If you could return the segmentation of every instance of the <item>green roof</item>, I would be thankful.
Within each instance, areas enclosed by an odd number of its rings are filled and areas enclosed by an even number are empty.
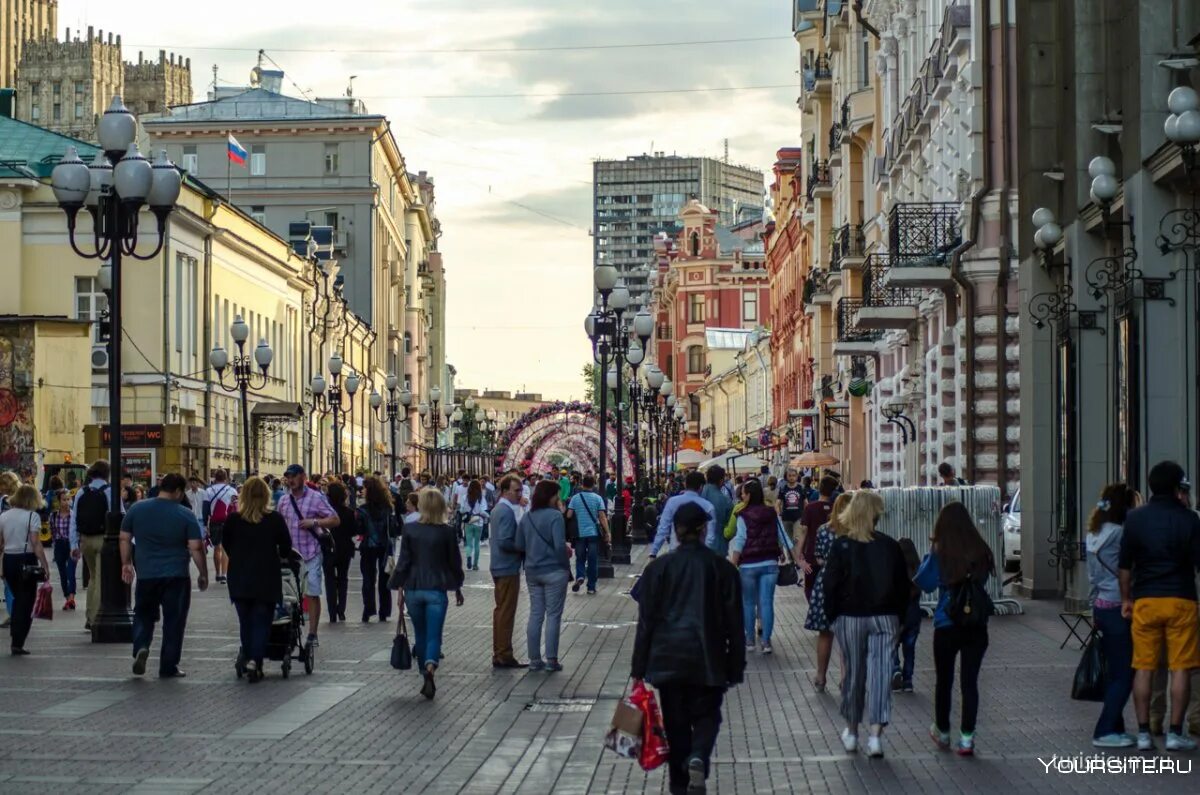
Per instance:
[[[64,156],[67,146],[74,145],[85,162],[89,162],[100,150],[98,146],[31,124],[0,115],[0,176],[30,176],[18,168],[26,167],[39,177],[49,177],[54,166]]]

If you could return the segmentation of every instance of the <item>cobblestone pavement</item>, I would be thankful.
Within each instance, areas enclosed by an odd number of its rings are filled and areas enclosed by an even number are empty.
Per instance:
[[[269,664],[267,680],[251,689],[231,671],[237,647],[235,617],[220,585],[194,597],[183,658],[186,680],[134,679],[126,647],[92,645],[82,628],[83,610],[37,622],[29,641],[30,658],[0,658],[0,793],[129,792],[562,793],[665,792],[665,769],[650,774],[602,749],[602,735],[626,683],[636,610],[626,592],[634,567],[618,567],[618,579],[601,582],[599,595],[569,594],[563,637],[563,673],[494,672],[490,666],[491,583],[485,569],[468,575],[465,607],[450,608],[438,694],[432,703],[420,698],[417,674],[394,672],[387,663],[394,623],[324,625],[316,673],[281,679],[278,664]],[[778,594],[775,655],[751,658],[745,683],[729,695],[709,791],[718,793],[971,792],[1089,792],[1118,787],[1124,792],[1200,792],[1200,774],[1049,773],[1040,761],[1093,754],[1088,739],[1099,706],[1070,701],[1067,694],[1078,651],[1057,648],[1065,634],[1053,603],[1032,603],[1025,616],[995,618],[984,666],[978,757],[966,760],[934,749],[926,735],[932,712],[931,628],[926,621],[920,642],[915,695],[898,695],[882,761],[847,755],[840,749],[837,696],[815,694],[809,684],[815,661],[815,636],[801,629],[806,608],[799,588]],[[516,646],[522,659],[526,595],[522,593]],[[1195,765],[1197,755],[1160,755],[1154,758]],[[148,670],[156,671],[157,644]]]

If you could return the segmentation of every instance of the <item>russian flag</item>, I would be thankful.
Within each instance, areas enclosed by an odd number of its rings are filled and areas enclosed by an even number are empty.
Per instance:
[[[245,167],[247,162],[247,152],[232,134],[228,134],[228,159],[239,166]]]

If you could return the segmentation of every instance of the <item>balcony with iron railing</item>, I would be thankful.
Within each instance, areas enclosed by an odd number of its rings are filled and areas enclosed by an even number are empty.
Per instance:
[[[827,161],[816,160],[813,164],[807,179],[806,193],[809,200],[820,197],[832,189],[832,183],[831,170]]]
[[[836,312],[837,338],[834,348],[834,355],[856,355],[873,352],[875,342],[882,338],[883,331],[866,327],[861,324],[860,315],[863,308],[862,298],[844,298],[838,300]]]
[[[834,122],[830,127],[829,132],[829,164],[833,167],[841,166],[841,149],[843,138],[843,128],[838,122]]]
[[[845,267],[852,269],[861,264],[865,253],[866,242],[863,228],[861,224],[853,225],[847,224],[832,230],[830,266],[831,270],[840,270]]]
[[[956,202],[895,203],[888,215],[888,252],[891,260],[889,282],[898,286],[921,287],[941,287],[949,283],[949,255],[962,241],[959,224],[961,205]]]
[[[872,253],[866,260],[863,267],[862,286],[862,305],[858,317],[859,327],[879,330],[896,329],[905,329],[918,318],[917,309],[924,291],[918,287],[896,285],[890,277],[895,270],[893,257],[882,253]]]

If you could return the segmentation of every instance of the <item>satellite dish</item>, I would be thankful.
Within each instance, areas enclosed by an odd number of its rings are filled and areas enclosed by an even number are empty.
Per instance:
[[[259,87],[261,84],[261,79],[262,71],[261,66],[256,66],[251,70],[250,79],[250,83],[251,87]]]

